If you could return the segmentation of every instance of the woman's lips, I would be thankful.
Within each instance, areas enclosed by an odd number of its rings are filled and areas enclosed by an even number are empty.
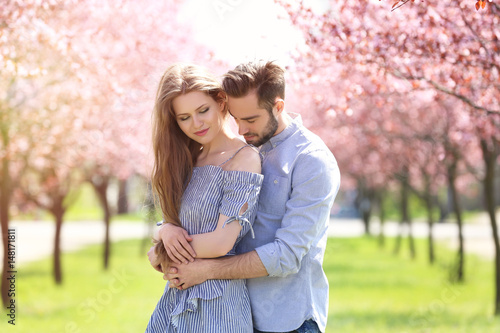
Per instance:
[[[195,135],[202,136],[203,136],[208,132],[208,128],[197,132],[195,132]]]

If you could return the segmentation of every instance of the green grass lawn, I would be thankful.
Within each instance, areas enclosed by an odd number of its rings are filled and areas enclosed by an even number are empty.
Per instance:
[[[29,264],[18,269],[18,274],[16,290],[17,315],[15,328],[7,324],[7,319],[0,322],[0,332],[5,332],[5,326],[8,332],[73,332],[143,332],[165,284],[160,275],[150,267],[145,252],[140,253],[140,240],[118,242],[113,244],[110,269],[104,273],[101,256],[102,250],[100,246],[93,246],[81,251],[63,255],[63,285],[58,287],[54,284],[51,272],[52,262],[48,259]]]
[[[453,255],[448,249],[438,248],[438,261],[432,268],[427,262],[425,241],[421,240],[417,241],[417,258],[411,261],[404,245],[399,256],[392,255],[392,241],[387,242],[387,250],[380,250],[373,239],[358,238],[354,239],[333,239],[329,240],[324,267],[330,282],[330,305],[327,332],[451,332],[463,332],[471,333],[500,332],[500,318],[493,318],[493,264],[479,259],[475,256],[466,256],[466,281],[462,284],[451,284],[448,279]]]
[[[451,253],[439,248],[439,260],[435,267],[429,267],[425,260],[425,241],[418,242],[419,255],[415,261],[409,260],[404,251],[398,256],[391,255],[391,240],[387,242],[388,247],[385,251],[378,248],[375,240],[365,238],[343,239],[329,239],[324,267],[330,281],[330,306],[327,332],[468,332],[500,332],[500,319],[493,318],[493,276],[492,263],[483,261],[474,256],[467,257],[467,282],[459,285],[449,283],[447,266]],[[63,256],[64,280],[62,286],[54,286],[51,274],[51,260],[42,260],[19,268],[16,284],[16,327],[7,324],[8,317],[3,314],[0,328],[0,332],[143,332],[165,284],[160,275],[149,266],[145,253],[140,253],[140,240],[118,242],[113,245],[111,266],[107,272],[102,271],[101,248],[97,246]]]

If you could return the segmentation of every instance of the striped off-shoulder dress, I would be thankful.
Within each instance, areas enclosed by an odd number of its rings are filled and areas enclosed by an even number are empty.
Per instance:
[[[168,283],[149,321],[146,332],[211,332],[220,333],[253,332],[252,318],[248,293],[245,284],[245,280],[208,280],[203,283],[184,290],[169,288]],[[190,181],[183,196],[180,213],[180,219],[184,228],[191,234],[207,233],[216,229],[220,213],[230,217],[226,223],[237,221],[242,225],[242,229],[237,239],[235,246],[248,231],[253,232],[251,225],[254,221],[260,189],[264,175],[240,171],[225,171],[219,166],[208,165],[200,167],[195,167]],[[248,203],[248,209],[240,215],[240,211],[244,203]],[[235,255],[234,247],[227,255]]]

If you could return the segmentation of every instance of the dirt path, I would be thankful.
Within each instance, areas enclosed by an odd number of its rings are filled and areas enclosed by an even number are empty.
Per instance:
[[[52,255],[53,251],[53,244],[55,232],[55,223],[51,221],[11,221],[9,228],[15,230],[16,242],[16,262],[17,266],[25,264],[29,262],[44,258]],[[105,229],[103,221],[79,221],[77,222],[65,222],[62,227],[61,234],[61,248],[63,252],[75,251],[92,244],[97,244],[104,241]],[[122,222],[116,221],[111,223],[110,232],[111,241],[117,241],[125,239],[141,238],[147,236],[147,228],[145,222]],[[0,248],[0,255],[3,253],[2,248]]]
[[[17,266],[33,261],[51,256],[53,252],[53,242],[55,231],[55,224],[50,221],[12,221],[10,225],[11,229],[15,230],[16,240],[16,262]],[[102,221],[79,221],[77,222],[65,222],[62,228],[61,246],[63,252],[75,251],[89,245],[103,242],[105,229]],[[494,251],[491,228],[488,222],[484,219],[464,226],[465,249],[467,253],[474,253],[490,261],[494,256]],[[144,237],[148,234],[147,225],[143,222],[124,222],[116,221],[111,224],[110,236],[112,241],[117,241],[127,239],[135,239]],[[352,219],[332,219],[329,228],[329,237],[356,237],[364,234],[363,226],[360,220]],[[457,248],[457,226],[453,223],[440,223],[435,225],[434,234],[436,240],[447,242],[451,248]],[[413,223],[413,233],[415,237],[427,237],[428,228],[426,223]],[[385,236],[396,236],[399,232],[399,224],[392,222],[387,222],[384,227]],[[374,235],[378,234],[380,229],[376,220],[372,225],[371,230]],[[0,247],[0,256],[3,251]],[[403,230],[405,235],[408,230]]]
[[[464,242],[464,246],[466,253],[472,253],[491,261],[494,257],[494,247],[491,226],[485,216],[479,220],[463,225]],[[361,221],[353,219],[333,219],[330,225],[329,234],[332,237],[352,237],[364,234],[364,230]],[[452,249],[458,248],[458,228],[456,223],[435,223],[433,230],[433,234],[436,241],[443,241],[449,245]],[[427,238],[428,234],[428,227],[427,223],[417,222],[412,225],[413,236],[421,238]],[[398,235],[400,231],[400,227],[399,223],[393,222],[386,222],[384,225],[384,233],[386,236],[393,237]],[[375,220],[370,229],[373,235],[378,235],[380,231],[380,224]],[[403,235],[407,235],[408,231],[407,227],[402,228]]]

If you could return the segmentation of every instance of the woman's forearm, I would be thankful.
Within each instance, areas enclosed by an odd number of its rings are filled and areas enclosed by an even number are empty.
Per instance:
[[[196,258],[214,258],[223,256],[229,252],[233,248],[241,228],[241,227],[236,220],[235,222],[228,224],[223,228],[217,228],[215,231],[207,233],[191,235],[193,240],[189,243],[196,253]]]
[[[192,261],[194,257],[199,258],[214,258],[223,256],[229,252],[233,247],[242,228],[237,220],[223,225],[229,218],[221,213],[217,227],[214,231],[200,234],[188,235],[184,228],[170,224],[166,224],[160,228],[158,238],[161,238],[170,258],[177,263]]]

